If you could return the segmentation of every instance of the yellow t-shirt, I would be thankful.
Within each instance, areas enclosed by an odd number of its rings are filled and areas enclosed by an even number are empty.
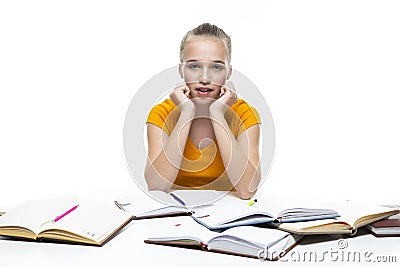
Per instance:
[[[217,142],[212,143],[204,148],[200,149],[188,138],[186,144],[180,169],[172,189],[209,189],[226,191],[235,190],[225,171],[225,167],[222,160]],[[234,137],[237,139],[240,134],[251,126],[261,123],[259,115],[256,109],[247,104],[244,100],[238,99],[224,115],[227,122]],[[180,116],[180,112],[171,99],[166,100],[152,108],[147,118],[147,122],[162,128],[169,136],[174,128]]]

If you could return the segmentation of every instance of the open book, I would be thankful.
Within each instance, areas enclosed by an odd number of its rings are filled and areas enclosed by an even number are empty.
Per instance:
[[[301,234],[355,234],[358,228],[395,214],[400,213],[398,207],[386,207],[357,201],[345,200],[327,203],[326,205],[332,207],[339,212],[341,216],[339,218],[314,221],[291,223],[284,223],[277,225],[278,229],[284,230],[292,233]]]
[[[337,217],[340,215],[334,210],[329,208],[321,207],[321,205],[305,203],[297,203],[295,206],[290,200],[280,199],[271,199],[267,196],[258,196],[254,199],[250,201],[246,200],[242,200],[229,194],[225,196],[211,206],[205,207],[192,215],[193,219],[207,228],[211,230],[218,230],[232,227],[268,223],[277,224],[302,221],[311,221]]]
[[[146,243],[173,246],[185,248],[200,249],[212,252],[216,252],[235,255],[256,258],[264,260],[276,260],[283,256],[299,242],[302,236],[289,233],[275,229],[262,228],[250,226],[243,226],[229,229],[221,233],[211,231],[205,228],[193,221],[180,221],[181,224],[174,225],[169,229],[164,229],[165,234],[152,237],[143,241]]]
[[[143,219],[174,216],[187,215],[191,215],[196,210],[209,205],[221,197],[226,193],[212,190],[181,190],[179,191],[175,191],[168,193],[161,191],[152,191],[138,195],[133,195],[122,197],[114,202],[120,210],[129,212],[134,215],[134,219]]]
[[[39,240],[48,240],[67,243],[80,243],[101,246],[115,235],[118,230],[122,228],[130,222],[132,218],[131,214],[119,210],[113,205],[109,205],[88,201],[79,202],[76,198],[70,197],[53,199],[28,201],[17,206],[0,217],[0,235],[26,239]]]

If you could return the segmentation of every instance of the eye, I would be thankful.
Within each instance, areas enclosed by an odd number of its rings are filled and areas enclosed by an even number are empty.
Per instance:
[[[225,69],[224,65],[220,64],[214,64],[212,67],[213,70],[220,71]]]
[[[200,65],[197,63],[189,63],[188,65],[189,69],[200,69]]]

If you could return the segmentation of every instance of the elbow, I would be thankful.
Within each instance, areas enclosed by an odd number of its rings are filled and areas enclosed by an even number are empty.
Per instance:
[[[236,186],[236,190],[238,197],[244,200],[247,200],[253,197],[257,192],[258,187],[260,182],[260,173],[261,172],[257,171],[249,183],[245,183],[240,186]]]
[[[167,193],[170,191],[165,187],[163,187],[159,185],[155,184],[151,184],[147,183],[148,190],[151,191],[163,191]]]
[[[154,181],[150,181],[146,178],[147,187],[149,191],[163,191],[167,193],[169,192],[170,187],[165,186],[160,183],[158,183]]]
[[[237,191],[237,193],[238,197],[244,200],[247,200],[251,198],[256,194],[257,190],[251,192],[246,190],[247,191]]]
[[[154,175],[150,174],[150,172],[149,168],[146,168],[144,175],[146,181],[147,187],[149,191],[163,191],[168,193],[170,189],[170,184],[168,187],[168,184],[163,184],[159,182],[156,181],[158,180],[154,178]]]

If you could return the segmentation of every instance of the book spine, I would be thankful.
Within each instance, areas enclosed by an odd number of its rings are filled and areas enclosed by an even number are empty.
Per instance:
[[[350,235],[351,236],[355,236],[357,233],[357,228],[352,227],[351,229],[350,227],[350,232],[351,230]]]
[[[201,249],[205,251],[208,251],[208,245],[206,243],[202,242],[200,242]]]

